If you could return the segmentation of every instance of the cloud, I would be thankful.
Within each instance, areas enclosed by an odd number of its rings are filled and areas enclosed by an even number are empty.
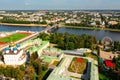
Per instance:
[[[25,5],[27,6],[31,5],[31,0],[25,0]]]
[[[32,5],[30,3],[26,2],[25,5],[27,6]]]

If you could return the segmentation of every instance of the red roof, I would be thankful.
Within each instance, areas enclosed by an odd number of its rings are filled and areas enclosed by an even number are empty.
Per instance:
[[[26,34],[29,35],[33,33],[28,32],[19,32],[18,33],[22,34]]]
[[[2,45],[6,44],[6,42],[0,42],[0,45]]]
[[[113,68],[114,68],[115,64],[110,60],[106,60],[105,63],[106,67]]]

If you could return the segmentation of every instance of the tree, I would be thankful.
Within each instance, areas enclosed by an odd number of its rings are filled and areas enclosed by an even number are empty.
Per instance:
[[[48,69],[48,63],[45,63],[42,67],[43,72],[44,71]]]
[[[116,68],[120,70],[120,54],[116,59],[115,61],[117,62],[115,62]]]
[[[15,72],[15,78],[18,80],[23,80],[25,73],[26,72],[19,69],[18,68]]]
[[[0,75],[5,74],[3,75],[7,77],[16,78],[18,80],[23,80],[24,74],[25,72],[24,71],[20,69],[20,67],[13,68],[15,67],[11,66],[5,66],[7,67],[0,66]]]
[[[100,21],[95,21],[96,23],[96,25],[100,25]]]
[[[33,53],[32,54],[30,58],[30,61],[33,61],[37,59],[38,58],[38,54],[37,51]]]
[[[32,65],[33,65],[34,68],[37,75],[42,74],[42,65],[40,59],[35,59],[37,60],[34,60]]]
[[[34,80],[35,76],[35,71],[33,66],[29,65],[28,67],[27,65],[26,71],[26,75],[30,80]]]
[[[67,50],[73,50],[74,48],[74,43],[72,42],[68,42],[67,48],[69,49]]]

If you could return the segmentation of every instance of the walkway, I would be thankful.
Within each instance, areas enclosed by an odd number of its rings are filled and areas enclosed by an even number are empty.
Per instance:
[[[111,52],[106,52],[100,49],[100,57],[104,59],[105,60],[110,60],[115,56],[116,57],[120,54],[114,54]]]

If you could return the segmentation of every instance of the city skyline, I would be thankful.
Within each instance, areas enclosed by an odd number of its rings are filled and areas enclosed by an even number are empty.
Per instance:
[[[87,10],[91,9],[89,10],[104,9],[110,9],[114,10],[116,9],[120,9],[120,4],[119,6],[120,0],[18,0],[20,1],[16,0],[0,0],[0,10],[43,10],[47,9],[48,10],[68,10],[66,9],[70,10],[68,9],[73,10],[81,10],[85,9]]]

